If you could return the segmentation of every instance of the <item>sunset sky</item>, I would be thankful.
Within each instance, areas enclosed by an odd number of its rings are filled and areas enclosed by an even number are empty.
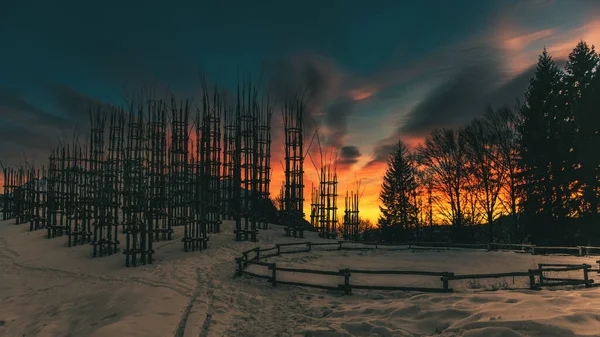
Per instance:
[[[483,1],[476,0],[366,1],[123,1],[59,1],[5,0],[0,2],[0,157],[4,165],[15,165],[27,159],[43,164],[59,136],[72,134],[77,125],[85,123],[88,105],[100,102],[121,105],[144,85],[172,92],[181,97],[198,95],[199,89],[198,73],[202,71],[210,81],[230,90],[235,88],[238,73],[247,74],[278,86],[305,87],[310,94],[308,135],[317,128],[322,132],[322,142],[339,148],[338,171],[340,178],[339,194],[352,187],[356,175],[366,189],[361,204],[361,214],[375,221],[378,215],[378,193],[390,148],[400,137],[414,147],[434,127],[461,125],[484,112],[486,105],[512,104],[523,95],[540,52],[545,45],[561,66],[572,48],[582,39],[593,45],[600,42],[600,0],[511,0]],[[276,130],[273,163],[273,193],[282,179],[280,141]],[[307,186],[305,197],[309,204],[311,182],[317,179],[311,162],[306,160]]]

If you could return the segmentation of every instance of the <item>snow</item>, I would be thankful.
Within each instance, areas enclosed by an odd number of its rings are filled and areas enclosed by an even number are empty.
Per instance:
[[[175,229],[175,240],[155,243],[155,264],[133,268],[124,268],[124,254],[92,259],[90,245],[66,248],[66,238],[45,239],[45,231],[27,232],[29,226],[0,221],[0,336],[344,336],[465,336],[474,337],[515,336],[600,336],[600,288],[568,288],[541,291],[519,290],[486,291],[502,280],[491,280],[489,284],[474,284],[463,281],[452,281],[450,285],[456,292],[447,294],[371,291],[354,291],[349,297],[336,292],[281,285],[273,288],[264,280],[234,277],[235,259],[242,252],[258,245],[266,247],[289,241],[325,241],[308,232],[306,239],[285,238],[281,227],[259,232],[260,243],[235,242],[230,221],[223,224],[223,233],[211,236],[208,251],[184,253],[181,242],[182,228]],[[464,274],[527,270],[541,263],[585,263],[596,265],[594,257],[542,256],[504,252],[491,252],[464,250],[398,251],[324,251],[324,247],[307,253],[285,255],[267,260],[282,266],[329,270],[351,267],[355,269],[407,269],[454,272]],[[352,284],[395,284],[442,287],[439,278],[426,276],[360,277],[352,274]],[[282,274],[277,278],[301,281],[340,283],[340,278],[318,279],[313,275],[293,273]],[[504,280],[511,287],[516,287],[521,280]]]

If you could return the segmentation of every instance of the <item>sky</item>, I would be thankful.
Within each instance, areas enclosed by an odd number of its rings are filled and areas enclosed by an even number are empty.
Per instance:
[[[307,140],[317,129],[323,146],[336,148],[340,195],[355,187],[357,179],[362,183],[361,215],[375,221],[378,215],[378,194],[390,149],[401,138],[413,149],[433,128],[461,126],[483,113],[488,104],[496,107],[521,100],[541,51],[545,46],[560,65],[580,39],[592,44],[600,42],[600,0],[515,0],[325,1],[198,1],[62,1],[4,0],[0,2],[0,159],[5,166],[28,162],[45,163],[51,148],[63,137],[85,128],[88,107],[102,103],[124,105],[143,88],[172,93],[180,97],[197,97],[200,87],[199,72],[225,89],[234,90],[239,73],[270,84],[277,96],[277,88],[303,88],[307,94]],[[275,131],[272,193],[276,194],[282,179],[280,131]],[[317,180],[314,165],[319,166],[318,157],[316,163],[306,162],[307,205],[310,198],[310,184]]]

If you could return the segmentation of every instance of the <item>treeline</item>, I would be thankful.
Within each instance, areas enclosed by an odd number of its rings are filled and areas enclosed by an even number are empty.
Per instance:
[[[456,241],[472,241],[477,239],[472,235],[475,225],[484,225],[486,235],[483,241],[528,242],[539,244],[591,244],[600,242],[599,200],[600,132],[600,94],[599,57],[593,46],[581,41],[570,54],[564,69],[560,69],[546,50],[540,55],[534,75],[524,96],[524,101],[494,110],[490,108],[481,116],[462,128],[434,129],[414,152],[410,152],[401,140],[390,157],[380,196],[381,212],[379,223],[384,239],[393,241],[418,238],[419,228],[441,224],[449,225],[452,229],[452,239]]]

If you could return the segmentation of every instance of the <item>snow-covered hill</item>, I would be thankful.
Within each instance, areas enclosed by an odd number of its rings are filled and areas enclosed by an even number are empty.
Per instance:
[[[90,257],[91,249],[87,246],[66,248],[66,238],[44,239],[44,231],[28,232],[26,226],[16,226],[9,222],[0,222],[0,336],[158,336],[471,336],[598,336],[600,329],[600,289],[479,292],[466,285],[451,294],[357,291],[350,297],[328,291],[286,286],[271,287],[265,280],[234,278],[234,257],[258,244],[233,241],[232,222],[225,221],[223,233],[212,235],[207,251],[184,253],[180,240],[182,228],[176,228],[175,240],[155,243],[156,263],[136,268],[125,268],[123,254],[94,259]],[[471,273],[526,270],[539,262],[594,263],[595,259],[563,256],[546,257],[504,252],[450,251],[419,252],[404,251],[350,252],[315,252],[277,257],[277,263],[320,269],[337,269],[351,265],[357,269],[388,269],[417,268]],[[272,230],[261,231],[258,245],[271,246],[276,243],[292,241],[324,241],[312,232],[304,239],[285,238],[282,227],[273,226]]]

